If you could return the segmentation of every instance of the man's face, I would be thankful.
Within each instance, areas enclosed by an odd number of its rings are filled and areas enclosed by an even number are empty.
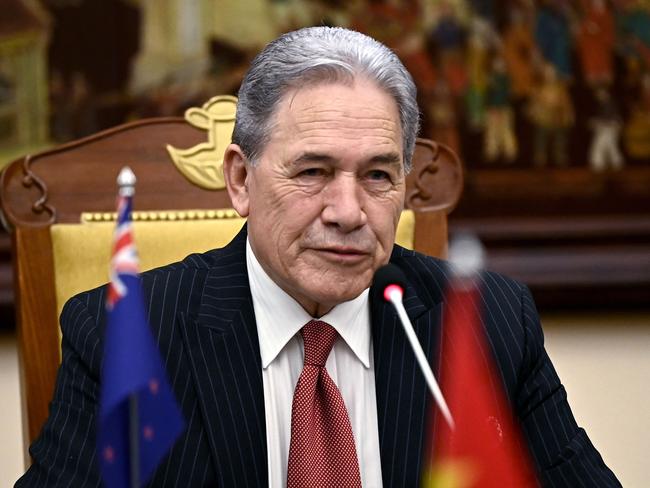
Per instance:
[[[401,126],[397,106],[392,97],[368,81],[357,79],[350,87],[339,82],[305,87],[288,92],[278,105],[270,138],[256,166],[246,165],[245,183],[240,196],[232,199],[236,209],[248,218],[248,234],[254,253],[269,276],[314,316],[321,316],[339,303],[353,299],[369,286],[375,270],[388,261],[393,245],[397,224],[404,202],[405,178],[403,167]]]

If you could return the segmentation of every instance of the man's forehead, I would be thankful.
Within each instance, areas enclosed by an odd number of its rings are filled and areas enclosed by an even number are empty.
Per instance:
[[[390,107],[394,119],[394,123],[400,124],[398,105],[392,95],[374,82],[361,77],[351,80],[312,82],[304,85],[291,88],[281,97],[276,106],[275,114],[284,112],[290,114],[298,114],[302,111],[319,111],[325,106],[335,107],[340,104],[341,108],[348,106],[358,111],[369,117],[381,117],[385,112],[385,107]],[[350,100],[349,95],[350,91],[357,91],[364,95],[370,95],[378,103],[372,104],[362,104],[362,98],[358,100],[354,99]]]
[[[271,135],[277,131],[301,131],[307,134],[313,129],[335,129],[349,125],[348,129],[353,132],[378,129],[387,131],[401,138],[401,125],[397,104],[391,96],[375,86],[354,86],[338,84],[323,84],[295,89],[287,93],[279,102],[275,111],[271,128]]]
[[[353,160],[365,163],[371,160],[389,164],[396,160],[403,167],[403,135],[397,104],[391,95],[371,81],[360,79],[353,83],[345,82],[314,83],[287,91],[278,103],[269,124],[267,135],[261,155],[262,159],[279,162],[285,165],[298,158],[323,161],[330,156],[338,161]]]

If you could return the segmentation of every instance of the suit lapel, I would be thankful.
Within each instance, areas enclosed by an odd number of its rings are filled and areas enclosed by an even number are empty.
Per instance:
[[[216,266],[209,270],[205,283],[198,313],[194,316],[180,316],[181,328],[197,391],[209,442],[220,486],[268,486],[267,454],[264,404],[259,345],[245,262],[245,231],[223,250]]]
[[[384,303],[372,303],[371,307],[379,438],[383,482],[384,486],[419,486],[420,465],[428,422],[429,393],[423,376],[397,316],[391,305]],[[430,361],[434,355],[438,341],[441,308],[439,304],[428,309],[417,296],[413,287],[408,286],[404,298],[404,304],[419,340]]]

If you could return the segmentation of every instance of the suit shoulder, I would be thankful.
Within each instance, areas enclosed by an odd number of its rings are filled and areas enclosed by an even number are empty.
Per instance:
[[[399,267],[405,273],[408,284],[413,287],[418,295],[425,303],[430,301],[429,306],[443,301],[445,288],[450,276],[449,263],[438,258],[433,257],[395,245],[391,258],[391,263]]]
[[[505,275],[492,271],[486,270],[480,273],[480,278],[481,288],[487,290],[501,290],[505,293],[508,294],[520,301],[522,294],[529,294],[528,288],[525,284]]]
[[[452,270],[449,262],[445,260],[400,247],[396,245],[391,258],[391,262],[401,268],[405,273],[409,282],[417,287],[422,286],[431,292],[435,301],[442,301],[445,287],[452,277]],[[527,286],[511,278],[489,270],[484,270],[479,275],[479,283],[481,291],[484,294],[506,298],[520,300],[521,295],[528,293]]]
[[[208,270],[213,267],[217,266],[220,261],[231,256],[228,252],[227,248],[219,248],[200,253],[194,253],[190,254],[181,260],[176,262],[164,265],[141,273],[143,278],[150,274],[159,274],[176,273],[185,270]]]
[[[146,296],[156,281],[162,279],[170,283],[181,283],[186,279],[202,281],[210,269],[217,266],[223,261],[227,259],[230,255],[225,248],[220,248],[201,253],[191,254],[180,261],[168,264],[140,273],[143,286]],[[70,298],[64,306],[63,313],[72,311],[81,305],[91,311],[96,311],[96,315],[101,315],[104,306],[107,282],[99,286],[79,293]]]

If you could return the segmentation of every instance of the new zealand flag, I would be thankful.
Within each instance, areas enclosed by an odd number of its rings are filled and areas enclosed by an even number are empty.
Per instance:
[[[184,429],[184,420],[167,379],[160,353],[155,343],[147,320],[138,269],[138,259],[134,243],[131,222],[131,203],[135,178],[129,169],[125,167],[118,180],[129,184],[122,184],[118,201],[118,220],[115,232],[111,274],[107,302],[107,321],[101,382],[101,392],[97,441],[98,457],[104,484],[109,488],[123,488],[146,483],[163,457]]]

